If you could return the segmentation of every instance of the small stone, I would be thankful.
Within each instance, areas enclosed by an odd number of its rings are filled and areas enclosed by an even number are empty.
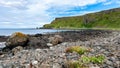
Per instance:
[[[40,68],[53,68],[48,64],[41,64]]]
[[[63,53],[59,56],[62,57],[66,56],[65,55],[65,53]]]
[[[119,68],[120,66],[120,61],[116,61],[116,64]]]
[[[61,67],[58,63],[54,63],[52,68],[61,68]]]
[[[39,49],[36,49],[37,52],[41,52],[43,50]]]
[[[111,57],[110,60],[114,62],[115,61],[116,61],[115,57]]]
[[[47,46],[51,46],[50,47],[54,45],[50,43],[47,43]]]
[[[50,50],[53,50],[53,47],[50,47]]]
[[[101,49],[102,48],[98,46],[97,49]]]
[[[38,64],[38,61],[33,61],[32,64],[34,65]]]
[[[110,65],[114,64],[112,62],[108,60],[107,62],[106,60],[106,64]]]
[[[6,55],[0,55],[1,59],[2,58]]]
[[[101,68],[97,66],[95,66],[97,67],[92,66],[88,68]]]

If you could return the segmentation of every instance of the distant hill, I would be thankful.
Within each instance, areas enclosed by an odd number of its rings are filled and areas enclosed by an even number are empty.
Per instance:
[[[79,16],[67,17],[57,18],[50,23],[52,24],[46,24],[42,27],[47,28],[120,28],[120,8],[114,8],[116,9],[112,9],[98,12],[94,13],[90,13],[85,15]]]

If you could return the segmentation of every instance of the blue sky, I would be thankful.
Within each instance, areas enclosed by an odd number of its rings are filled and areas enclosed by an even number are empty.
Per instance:
[[[83,14],[96,12],[109,9],[116,8],[120,7],[120,0],[0,0],[0,28],[29,28],[40,27],[45,24],[48,24],[49,23],[57,17],[72,16],[83,15]]]

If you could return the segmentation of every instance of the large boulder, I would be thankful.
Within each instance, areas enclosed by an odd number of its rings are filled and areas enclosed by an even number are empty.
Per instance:
[[[50,36],[49,41],[51,44],[56,45],[62,42],[63,42],[63,37],[59,35],[55,35],[54,37],[51,37]]]
[[[36,36],[32,37],[29,37],[29,39],[28,46],[26,48],[30,49],[29,48],[31,49],[32,48],[48,48],[47,43],[48,42],[48,38],[44,37],[45,36],[41,36],[37,37]]]
[[[16,32],[12,34],[7,40],[5,44],[6,46],[11,48],[19,46],[25,46],[27,44],[28,40],[28,36],[24,34],[19,32]]]

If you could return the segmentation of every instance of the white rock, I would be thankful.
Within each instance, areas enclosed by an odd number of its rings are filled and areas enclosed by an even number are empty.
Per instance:
[[[38,61],[33,61],[32,64],[34,65],[38,64]]]
[[[47,43],[47,46],[51,46],[50,47],[54,45],[50,43]]]
[[[2,48],[6,47],[5,42],[0,42],[0,48]]]
[[[39,49],[36,49],[37,52],[41,52],[43,50]]]

